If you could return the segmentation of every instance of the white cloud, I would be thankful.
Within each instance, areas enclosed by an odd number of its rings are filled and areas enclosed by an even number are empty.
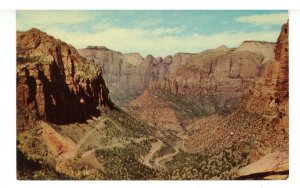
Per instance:
[[[236,19],[237,22],[244,23],[252,24],[257,25],[281,25],[285,23],[287,21],[288,17],[288,13],[276,13],[272,14],[267,14],[255,15],[245,16],[241,16],[237,18]]]
[[[136,28],[109,28],[99,32],[90,33],[75,31],[69,32],[52,27],[44,30],[49,34],[66,42],[78,48],[84,48],[89,45],[94,45],[105,46],[113,50],[119,51],[123,53],[138,52],[145,56],[150,53],[155,56],[165,56],[170,54],[174,54],[178,52],[187,52],[196,53],[210,48],[214,48],[224,44],[230,47],[236,47],[246,40],[271,41],[276,41],[280,31],[273,31],[241,32],[222,32],[209,35],[194,34],[188,35],[172,35],[172,32],[180,32],[180,28],[162,28],[155,30]]]
[[[90,13],[88,14],[82,11],[31,11],[18,11],[17,14],[17,28],[21,30],[21,29],[26,28],[30,24],[31,27],[37,27],[42,26],[46,24],[48,25],[53,24],[63,24],[65,25],[76,24],[88,21],[94,19],[94,15]]]
[[[174,34],[180,33],[183,29],[178,27],[173,27],[175,28],[156,28],[152,30],[150,30],[150,34],[154,36],[159,35]]]
[[[140,26],[146,26],[150,27],[148,26],[153,26],[157,25],[163,21],[162,19],[152,18],[148,19],[138,20],[135,21],[135,25]]]

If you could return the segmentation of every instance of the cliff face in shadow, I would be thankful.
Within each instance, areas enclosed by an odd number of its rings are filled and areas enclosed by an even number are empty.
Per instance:
[[[82,58],[75,48],[36,29],[32,29],[24,32],[17,32],[17,111],[18,115],[22,121],[18,121],[18,128],[25,128],[29,126],[27,120],[37,118],[41,118],[53,123],[62,124],[73,122],[82,122],[91,116],[98,116],[100,112],[98,107],[112,105],[108,96],[109,92],[102,77],[102,72],[100,68]]]

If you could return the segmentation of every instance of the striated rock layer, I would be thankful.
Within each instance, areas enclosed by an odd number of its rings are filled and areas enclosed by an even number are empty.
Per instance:
[[[156,58],[151,55],[147,55],[144,59],[140,54],[136,53],[122,54],[122,53],[107,49],[106,47],[98,46],[90,46],[86,48],[79,50],[80,54],[90,60],[94,62],[102,68],[103,72],[103,76],[106,83],[108,87],[111,92],[112,99],[118,102],[120,102],[132,99],[140,95],[152,82],[162,78],[171,73],[176,69],[178,65],[186,63],[187,58],[192,57],[192,54],[182,53],[178,53],[173,56],[168,56],[164,58],[160,57]]]
[[[108,90],[102,77],[102,73],[101,68],[87,61],[79,55],[75,48],[36,29],[32,29],[25,32],[17,32],[17,109],[20,119],[27,119],[33,117],[42,118],[50,122],[61,124],[76,121],[83,121],[91,115],[99,115],[99,111],[96,107],[111,105],[108,95]],[[18,121],[18,126],[26,128],[27,122]]]

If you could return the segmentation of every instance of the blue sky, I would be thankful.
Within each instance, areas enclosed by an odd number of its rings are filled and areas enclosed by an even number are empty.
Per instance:
[[[214,48],[224,44],[230,47],[236,47],[245,40],[251,40],[276,41],[282,25],[288,18],[288,11],[282,11],[203,11],[199,10],[175,11],[149,11],[130,11],[117,10],[113,11],[17,11],[17,30],[26,30],[35,27],[40,29],[78,48],[83,48],[89,45],[94,45],[105,46],[109,48],[123,53],[138,52],[144,56],[148,54],[152,54],[156,56],[164,56],[178,52],[191,52],[196,53],[209,48]]]

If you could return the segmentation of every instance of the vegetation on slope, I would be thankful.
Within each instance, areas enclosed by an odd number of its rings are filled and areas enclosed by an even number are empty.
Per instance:
[[[144,165],[139,161],[140,157],[144,155],[149,151],[151,146],[149,141],[145,141],[144,143],[138,144],[133,142],[124,148],[120,148],[116,147],[108,149],[101,149],[96,151],[97,159],[103,163],[106,170],[105,173],[107,179],[117,180],[122,179],[135,179],[142,180],[153,179],[157,178],[158,172],[154,169],[149,168],[149,167]]]
[[[197,118],[205,117],[214,114],[220,114],[224,115],[233,112],[239,104],[239,100],[234,98],[222,99],[217,95],[206,96],[201,98],[193,98],[185,96],[179,96],[167,91],[159,90],[155,92],[156,95],[166,101],[166,104],[170,107],[175,111],[177,116],[181,122],[185,122],[187,120],[191,120]]]
[[[249,151],[245,151],[241,152],[235,151],[235,147],[230,147],[232,148],[225,149],[217,153],[212,155],[208,155],[207,153],[200,153],[192,154],[181,151],[170,161],[166,162],[165,164],[169,171],[169,173],[166,178],[169,179],[187,179],[185,180],[192,179],[232,179],[233,175],[233,170],[245,165],[248,164],[248,157]]]

